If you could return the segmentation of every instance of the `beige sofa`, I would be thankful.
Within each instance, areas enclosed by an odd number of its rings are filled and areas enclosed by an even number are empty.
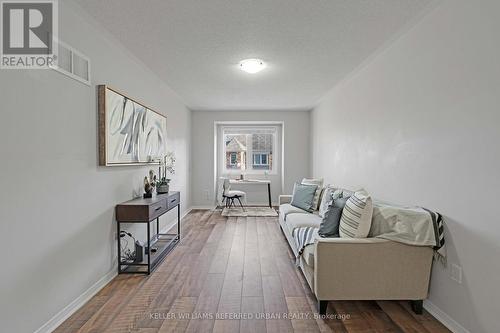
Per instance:
[[[352,239],[348,238],[320,238],[313,244],[307,246],[299,259],[299,266],[318,301],[318,312],[325,315],[327,306],[329,300],[410,300],[414,311],[422,314],[422,300],[427,298],[433,254],[432,247],[412,246],[377,238]],[[279,222],[282,230],[293,252],[297,257],[297,246],[292,234],[294,228],[306,226],[319,226],[321,219],[316,212],[310,213],[290,205],[291,196],[283,195],[279,199]]]

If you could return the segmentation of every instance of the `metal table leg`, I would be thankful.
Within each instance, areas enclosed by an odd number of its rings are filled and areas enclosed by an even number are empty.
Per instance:
[[[178,204],[177,207],[177,228],[178,233],[177,237],[180,241],[181,233],[181,224],[180,226],[181,219],[180,204]]]
[[[150,235],[150,224],[148,221],[147,226],[147,232],[148,256],[147,274],[149,275],[151,272],[151,252]]]
[[[272,208],[271,198],[271,194],[270,183],[267,184],[268,192],[268,199],[269,207]]]
[[[181,204],[178,204],[177,207],[177,239],[181,240]]]
[[[117,221],[117,241],[118,265],[118,272],[120,275],[121,271],[121,244],[120,231],[121,233],[120,223],[121,222]]]

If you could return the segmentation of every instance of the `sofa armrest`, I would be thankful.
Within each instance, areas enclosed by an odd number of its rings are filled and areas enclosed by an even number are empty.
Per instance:
[[[279,205],[290,203],[291,203],[292,199],[292,195],[279,195]]]
[[[314,292],[319,300],[364,300],[389,299],[420,300],[427,298],[433,254],[432,247],[413,246],[377,238],[352,239],[346,238],[324,238],[317,241],[315,245],[314,262]]]

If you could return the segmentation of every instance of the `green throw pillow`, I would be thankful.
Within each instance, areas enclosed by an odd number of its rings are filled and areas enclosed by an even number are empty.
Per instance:
[[[340,221],[344,207],[349,197],[338,198],[333,200],[328,207],[325,213],[319,228],[318,233],[321,237],[339,237],[339,229]]]
[[[298,183],[295,183],[292,198],[291,205],[312,213],[313,207],[313,203],[314,197],[317,187],[316,185],[306,185]]]

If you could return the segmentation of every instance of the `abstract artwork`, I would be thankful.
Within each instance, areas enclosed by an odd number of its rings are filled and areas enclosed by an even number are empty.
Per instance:
[[[104,85],[100,85],[98,89],[99,121],[99,164],[107,166],[157,163],[166,154],[167,124],[167,118],[140,103]]]

